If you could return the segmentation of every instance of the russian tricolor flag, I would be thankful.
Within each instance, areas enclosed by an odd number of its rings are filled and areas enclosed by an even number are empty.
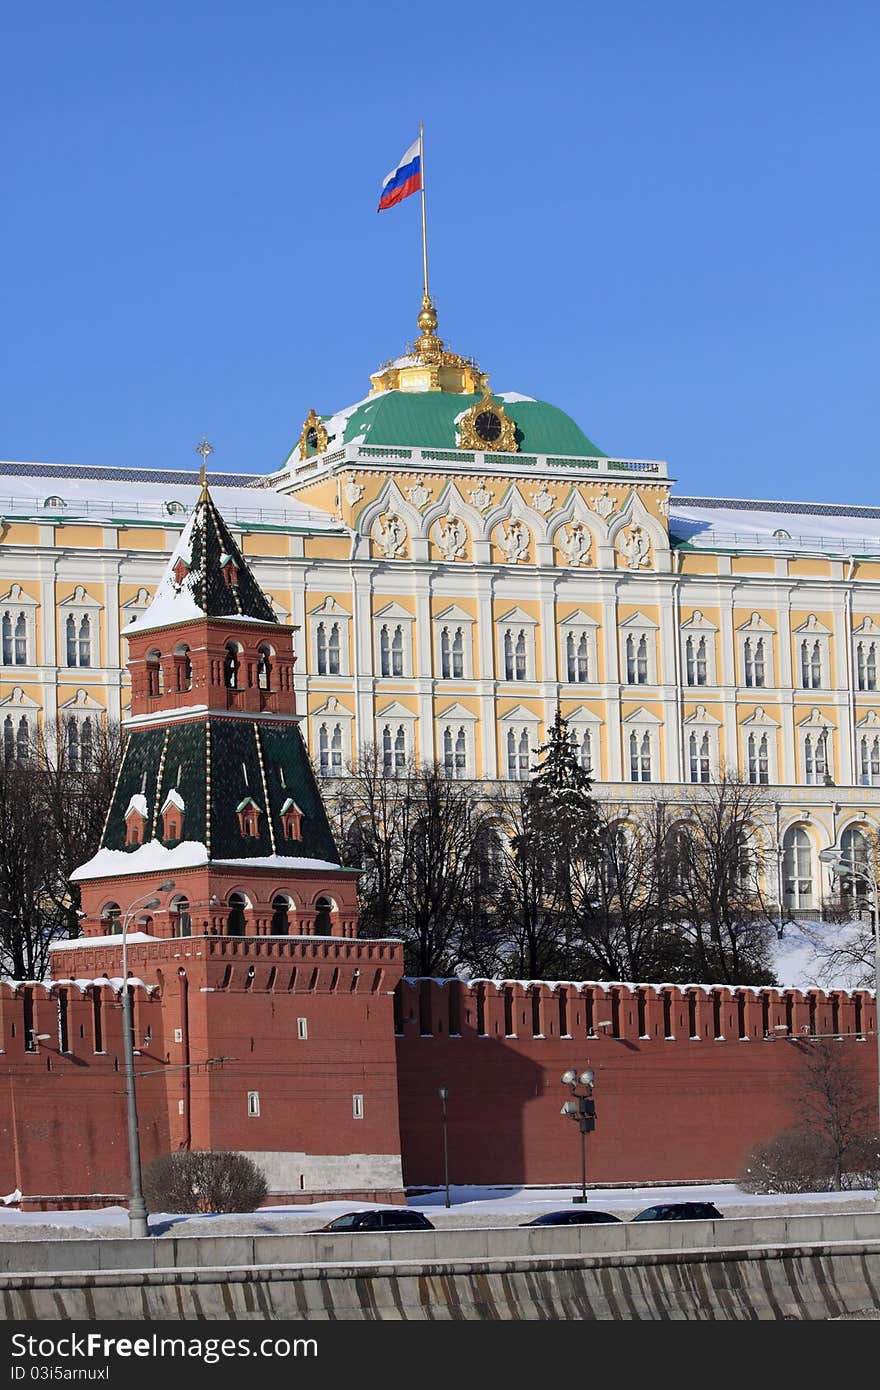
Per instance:
[[[383,181],[378,211],[384,210],[392,207],[408,196],[420,191],[422,186],[421,136],[407,150],[399,162],[398,166],[389,173]]]

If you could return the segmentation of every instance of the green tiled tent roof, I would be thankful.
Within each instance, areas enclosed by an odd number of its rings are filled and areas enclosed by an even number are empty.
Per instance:
[[[456,448],[457,419],[483,396],[437,392],[411,392],[389,391],[367,399],[348,411],[324,418],[328,431],[328,448],[334,448],[356,440],[365,446],[377,447]],[[606,457],[584,433],[569,415],[547,402],[527,399],[507,401],[497,394],[496,399],[516,425],[516,435],[519,452],[580,457]]]
[[[221,719],[170,724],[164,727],[138,730],[130,736],[101,847],[118,851],[125,848],[125,815],[133,795],[143,794],[148,809],[145,842],[161,836],[161,821],[157,814],[172,789],[176,791],[184,803],[181,840],[210,844],[210,860],[257,858],[273,854],[268,821],[274,831],[276,854],[293,858],[315,858],[339,864],[339,856],[300,731],[292,722],[268,725]],[[261,808],[258,837],[244,837],[240,832],[237,807],[249,797]],[[292,798],[302,813],[301,840],[285,840],[281,818],[283,806]],[[209,745],[212,772],[210,802],[206,794]]]

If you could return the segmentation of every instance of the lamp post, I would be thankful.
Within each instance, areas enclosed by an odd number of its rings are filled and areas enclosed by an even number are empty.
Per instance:
[[[445,1200],[445,1207],[449,1208],[451,1204],[450,1200],[448,1154],[447,1115],[447,1103],[449,1092],[445,1085],[438,1088],[438,1094],[441,1101],[442,1109],[443,1160],[444,1168]]]
[[[880,1134],[880,894],[876,877],[869,863],[843,855],[838,847],[819,852],[819,859],[828,866],[836,877],[847,876],[865,879],[870,888],[872,928],[874,944],[875,1035],[878,1069],[878,1134]],[[877,1187],[876,1202],[880,1207],[880,1186]]]
[[[581,1139],[581,1195],[572,1197],[575,1203],[586,1203],[586,1134],[596,1128],[596,1112],[593,1094],[595,1075],[593,1069],[587,1069],[578,1074],[574,1068],[569,1068],[562,1074],[561,1083],[569,1088],[573,1098],[563,1104],[561,1114],[578,1122]],[[579,1093],[577,1089],[578,1084],[584,1087],[584,1093]]]
[[[136,912],[146,908],[153,909],[160,907],[160,900],[151,895],[145,895],[140,899],[136,899],[127,910],[122,923],[122,1004],[127,1126],[130,1177],[129,1222],[130,1236],[145,1237],[149,1235],[146,1206],[143,1193],[135,1088],[132,1017],[128,982],[127,959],[127,936],[128,928]],[[170,891],[175,885],[170,879],[159,886],[161,892]]]

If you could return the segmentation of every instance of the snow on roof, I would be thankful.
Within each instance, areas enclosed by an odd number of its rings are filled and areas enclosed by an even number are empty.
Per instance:
[[[140,815],[145,821],[148,816],[148,809],[145,795],[141,793],[135,793],[131,797],[125,812],[125,819],[133,811]]]
[[[196,504],[201,490],[196,476],[188,470],[166,470],[144,476],[143,470],[80,468],[74,467],[0,463],[0,515],[30,516],[50,515],[113,522],[142,520],[174,527]],[[247,528],[249,524],[270,525],[305,531],[340,530],[339,523],[328,513],[269,488],[259,487],[260,475],[225,475],[213,472],[208,479],[227,524]],[[64,507],[44,507],[46,501],[55,497],[61,498]]]
[[[275,855],[240,858],[210,859],[204,842],[183,841],[169,849],[158,840],[151,840],[131,851],[102,849],[70,875],[72,881],[109,878],[156,872],[161,873],[212,864],[238,867],[275,869],[280,872],[294,870],[310,870],[340,872],[359,872],[336,863],[320,859]]]
[[[701,549],[732,549],[757,548],[783,554],[794,550],[841,555],[880,553],[880,508],[825,506],[818,504],[760,502],[732,499],[672,497],[670,503],[669,528],[674,540]]]
[[[121,931],[114,934],[66,939],[50,943],[49,950],[54,951],[77,949],[83,946],[101,946],[116,945],[121,946],[122,940]],[[132,944],[152,942],[161,939],[153,935],[140,931],[128,931],[126,935],[127,944]],[[105,977],[100,977],[87,983],[95,984],[106,984],[110,982]]]

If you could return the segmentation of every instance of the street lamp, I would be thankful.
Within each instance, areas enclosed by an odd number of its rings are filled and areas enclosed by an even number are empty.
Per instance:
[[[587,1069],[578,1074],[574,1068],[569,1068],[562,1074],[561,1083],[569,1088],[573,1098],[564,1103],[561,1114],[578,1122],[581,1139],[582,1190],[580,1196],[574,1196],[572,1200],[576,1203],[586,1203],[586,1134],[596,1128],[596,1112],[593,1094],[595,1075],[593,1069]],[[584,1087],[584,1093],[579,1093],[577,1089],[578,1084]]]
[[[125,1071],[126,1105],[130,1177],[129,1224],[130,1236],[144,1237],[149,1235],[146,1206],[143,1194],[135,1088],[132,1018],[128,981],[127,958],[127,934],[129,925],[138,910],[159,908],[160,900],[152,895],[145,895],[140,899],[136,899],[127,910],[122,923],[122,990],[123,1044]],[[171,891],[175,883],[170,880],[159,885],[159,892]]]
[[[449,1092],[445,1085],[438,1088],[438,1094],[441,1101],[442,1112],[443,1154],[445,1193],[445,1207],[449,1208],[451,1204],[450,1199],[448,1155],[447,1118],[447,1103]]]
[[[877,1048],[878,1074],[878,1122],[880,1122],[880,894],[876,877],[869,863],[845,855],[836,847],[819,852],[819,860],[828,866],[835,877],[847,876],[860,878],[866,881],[870,887],[872,928],[874,940],[875,1041]],[[877,1186],[876,1201],[880,1206],[880,1185]],[[878,1134],[880,1134],[880,1123],[878,1123]]]

